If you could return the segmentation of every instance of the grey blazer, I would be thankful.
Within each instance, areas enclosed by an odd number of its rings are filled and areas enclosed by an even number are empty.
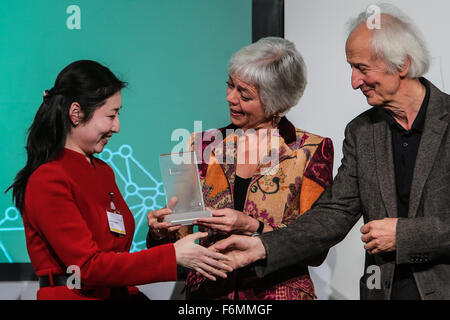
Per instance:
[[[365,223],[374,220],[397,216],[397,207],[393,155],[390,129],[381,109],[374,107],[355,118],[346,126],[342,163],[332,185],[324,192],[311,209],[286,228],[263,234],[261,238],[267,253],[267,259],[254,267],[261,277],[274,271],[307,260],[321,252],[325,251],[342,240],[362,215]],[[389,299],[395,264],[411,264],[420,295],[424,299],[450,299],[450,140],[449,121],[450,97],[429,83],[431,88],[429,104],[415,165],[411,188],[408,218],[399,218],[397,225],[396,240],[396,252],[369,255],[366,253],[365,270],[372,265],[380,266],[381,285],[380,289],[368,289],[366,280],[371,274],[365,273],[360,281],[361,299]]]

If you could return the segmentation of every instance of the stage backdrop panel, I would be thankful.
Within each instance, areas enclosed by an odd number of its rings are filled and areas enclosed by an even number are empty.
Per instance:
[[[121,132],[113,137],[100,157],[112,166],[120,189],[136,219],[136,233],[131,251],[145,249],[145,237],[148,229],[146,215],[149,210],[160,208],[166,204],[159,170],[158,155],[169,152],[179,141],[171,142],[171,133],[179,127],[193,132],[194,120],[202,120],[203,130],[228,125],[229,119],[226,98],[227,63],[232,53],[252,42],[251,21],[252,0],[163,0],[83,0],[72,1],[58,0],[19,0],[4,2],[0,7],[0,108],[0,129],[1,153],[0,190],[5,190],[25,163],[26,132],[42,100],[42,91],[51,88],[59,71],[71,62],[81,59],[92,59],[104,64],[129,85],[123,92],[123,108],[120,115]],[[19,213],[12,203],[10,193],[0,193],[0,263],[28,262],[23,226]]]

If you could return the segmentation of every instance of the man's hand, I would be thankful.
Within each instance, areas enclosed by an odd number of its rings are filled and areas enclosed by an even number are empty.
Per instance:
[[[264,247],[259,237],[253,237],[238,235],[232,235],[230,237],[220,241],[209,247],[209,249],[220,252],[224,254],[232,260],[230,261],[222,261],[226,264],[230,266],[234,269],[241,268],[254,262],[266,258],[266,252]]]
[[[364,248],[366,249],[369,254],[375,254],[385,252],[391,252],[396,250],[396,227],[398,218],[386,218],[381,220],[376,220],[369,222],[361,227],[360,231],[363,234],[361,238],[365,244]]]

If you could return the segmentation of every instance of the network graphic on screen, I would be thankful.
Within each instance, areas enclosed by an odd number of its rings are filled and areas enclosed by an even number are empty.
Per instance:
[[[146,237],[148,229],[147,218],[147,213],[151,210],[161,209],[165,203],[165,196],[163,183],[155,179],[133,155],[133,148],[129,145],[122,145],[115,153],[106,148],[98,157],[112,167],[116,176],[116,181],[129,208],[133,214],[135,221],[135,233],[130,252],[135,252],[146,248]]]
[[[11,206],[4,211],[4,217],[0,221],[0,235],[4,233],[17,232],[23,232],[24,228],[20,216],[19,210],[15,207]],[[12,257],[8,249],[8,245],[1,240],[5,237],[0,236],[0,261],[3,261],[11,263],[14,262]]]
[[[165,196],[163,184],[152,176],[133,155],[133,148],[126,144],[119,147],[115,152],[107,148],[97,157],[109,164],[114,171],[117,184],[135,219],[135,233],[131,247],[129,252],[135,252],[146,248],[146,237],[148,229],[147,220],[147,213],[151,210],[155,210],[161,208],[165,205]],[[4,234],[14,232],[24,233],[24,229],[21,217],[19,211],[16,207],[10,206],[4,212],[3,217],[0,217],[0,262],[4,262],[11,263],[16,262],[12,253],[16,250],[26,250],[26,247],[20,248],[11,241],[1,241],[5,239]]]

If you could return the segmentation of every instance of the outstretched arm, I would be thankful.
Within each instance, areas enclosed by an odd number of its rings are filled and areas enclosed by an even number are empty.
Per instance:
[[[233,268],[239,268],[261,259],[266,259],[266,264],[256,266],[256,273],[261,277],[270,273],[295,264],[304,263],[314,258],[342,240],[361,216],[361,209],[358,179],[358,169],[355,143],[357,133],[352,131],[349,124],[346,130],[346,136],[343,146],[344,157],[333,185],[328,187],[311,209],[285,228],[276,230],[272,232],[263,233],[260,237],[254,238],[243,236],[233,236],[218,243],[211,248],[215,250],[224,250],[225,254],[233,259]]]

